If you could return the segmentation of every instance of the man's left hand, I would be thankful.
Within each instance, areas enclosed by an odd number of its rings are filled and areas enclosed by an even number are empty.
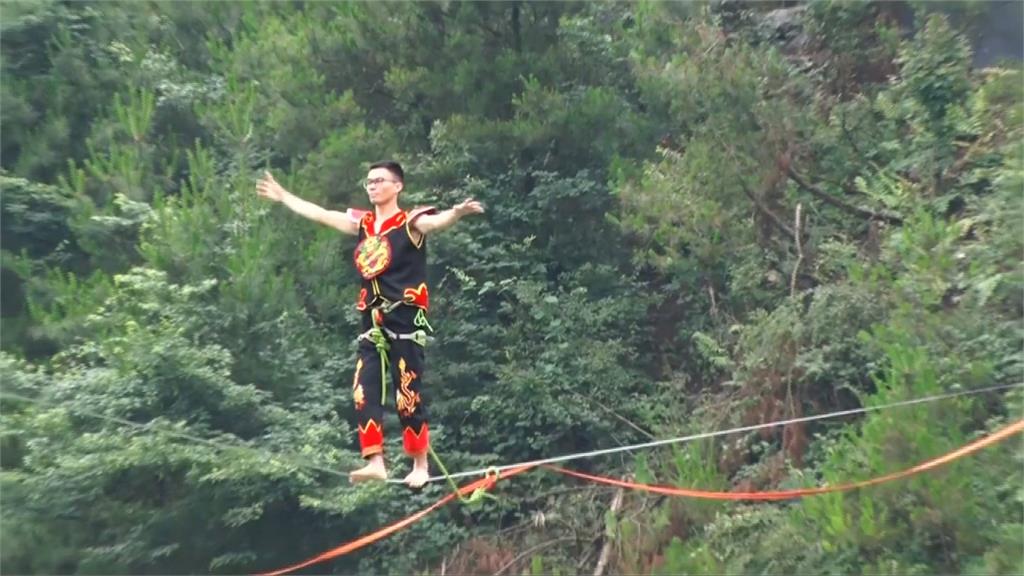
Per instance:
[[[471,198],[469,198],[453,207],[453,210],[459,218],[472,214],[484,213],[484,208],[481,203]]]

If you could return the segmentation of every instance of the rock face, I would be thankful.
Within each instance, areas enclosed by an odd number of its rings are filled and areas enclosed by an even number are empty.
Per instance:
[[[761,20],[761,27],[769,37],[783,45],[783,49],[786,53],[793,54],[802,51],[808,44],[809,38],[803,29],[803,19],[806,7],[804,5],[772,10],[764,14]]]
[[[977,67],[993,66],[1002,60],[1024,61],[1024,4],[1019,0],[999,0],[990,2],[988,9],[976,31],[972,33],[970,39],[974,53],[973,64]]]
[[[776,9],[764,14],[762,22],[765,27],[775,32],[778,39],[786,40],[791,39],[802,29],[802,18],[806,8],[805,6],[797,6],[795,7]]]
[[[973,66],[980,68],[994,65],[1003,60],[1024,61],[1024,3],[1020,0],[989,0],[985,13],[972,25],[964,26],[965,15],[953,13],[948,14],[953,25],[965,29],[973,50]],[[806,4],[790,7],[775,9],[762,13],[759,17],[761,27],[771,39],[782,44],[787,53],[797,52],[806,46],[807,38],[803,31],[803,20]],[[911,10],[898,10],[900,25],[910,29],[916,24]]]

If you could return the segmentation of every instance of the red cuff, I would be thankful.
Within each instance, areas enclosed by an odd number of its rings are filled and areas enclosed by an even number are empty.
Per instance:
[[[383,452],[383,437],[381,425],[371,419],[366,425],[366,427],[359,426],[358,431],[359,441],[361,449],[361,456],[366,457]]]
[[[410,456],[418,456],[427,453],[429,448],[429,430],[426,422],[421,425],[419,433],[413,431],[412,427],[405,427],[403,434],[403,446],[406,453]]]

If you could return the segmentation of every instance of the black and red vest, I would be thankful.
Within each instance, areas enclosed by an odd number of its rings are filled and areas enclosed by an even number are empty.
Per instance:
[[[358,310],[363,311],[381,302],[403,302],[426,310],[429,305],[427,281],[426,237],[421,235],[418,243],[413,240],[412,223],[418,216],[437,212],[433,207],[416,208],[409,212],[401,211],[384,221],[376,232],[375,212],[350,210],[350,216],[359,218],[358,243],[353,255],[356,269],[362,279],[357,305]]]

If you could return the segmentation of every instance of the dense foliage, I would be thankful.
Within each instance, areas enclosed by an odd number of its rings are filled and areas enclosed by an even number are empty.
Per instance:
[[[1019,19],[1019,4],[827,1],[815,2],[572,3],[80,2],[41,0],[0,6],[2,158],[1,570],[6,573],[249,573],[290,564],[419,509],[446,493],[441,483],[414,494],[396,485],[351,487],[344,472],[358,465],[349,385],[354,366],[356,277],[348,261],[353,241],[256,197],[254,181],[268,167],[297,195],[332,208],[368,207],[359,183],[372,160],[399,159],[408,176],[402,204],[450,205],[470,195],[485,202],[488,212],[430,239],[433,327],[427,379],[434,442],[450,469],[473,468],[1022,381],[1024,301],[1024,98],[1019,60],[978,67],[971,39],[996,9]],[[779,504],[716,504],[630,494],[611,512],[612,491],[537,472],[502,484],[499,502],[444,510],[368,549],[316,568],[337,573],[591,573],[604,547],[607,572],[657,574],[785,573],[1024,574],[1024,448],[1017,438],[936,472],[866,490]],[[770,489],[851,481],[893,472],[947,452],[1021,416],[1019,388],[805,424],[573,464],[605,474],[710,489]],[[396,421],[388,419],[388,453],[401,454]],[[408,464],[393,458],[394,476]]]

